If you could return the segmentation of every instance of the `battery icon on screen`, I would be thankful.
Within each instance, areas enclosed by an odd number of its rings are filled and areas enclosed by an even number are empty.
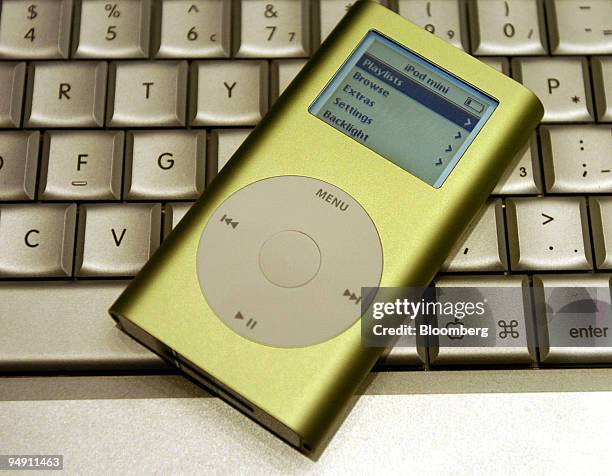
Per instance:
[[[482,113],[484,111],[485,105],[480,102],[474,99],[474,98],[469,97],[465,100],[464,105],[478,113]]]

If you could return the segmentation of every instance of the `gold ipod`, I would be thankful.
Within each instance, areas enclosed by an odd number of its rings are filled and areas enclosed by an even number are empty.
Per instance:
[[[307,455],[315,455],[338,425],[352,396],[384,350],[360,345],[361,287],[427,287],[455,242],[491,192],[505,168],[531,134],[544,112],[539,100],[524,87],[374,2],[357,2],[206,191],[112,307],[110,313],[123,330]]]

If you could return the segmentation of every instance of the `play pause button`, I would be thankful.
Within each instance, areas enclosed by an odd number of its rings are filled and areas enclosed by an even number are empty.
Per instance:
[[[241,312],[237,312],[235,316],[234,315],[234,319],[241,320],[245,321],[245,326],[250,329],[254,329],[257,324],[258,321],[251,318],[245,319],[245,318]]]

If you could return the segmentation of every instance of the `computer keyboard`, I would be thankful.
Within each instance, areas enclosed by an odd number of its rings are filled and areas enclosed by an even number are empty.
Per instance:
[[[116,330],[106,310],[172,230],[351,5],[345,0],[203,0],[181,1],[131,0],[3,0],[0,4],[0,373],[165,372],[169,369],[159,358]],[[570,303],[572,295],[552,292],[556,287],[610,287],[612,272],[612,2],[608,0],[392,0],[383,4],[532,89],[546,106],[543,123],[501,180],[489,200],[444,265],[436,286],[515,287]],[[396,347],[379,365],[379,369],[434,370],[438,368],[499,367],[611,366],[612,343],[598,347],[568,347],[546,332],[549,313],[525,303],[491,302],[500,339],[517,336],[512,346],[450,347],[442,340],[430,347]]]

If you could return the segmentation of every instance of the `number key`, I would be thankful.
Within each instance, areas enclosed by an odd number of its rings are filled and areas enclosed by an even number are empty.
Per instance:
[[[230,3],[223,0],[186,1],[180,0],[166,0],[162,3],[161,24],[161,37],[157,57],[168,58],[217,57],[229,57],[230,43],[230,22],[231,12]]]
[[[0,5],[0,58],[41,59],[67,58],[69,49],[72,6],[72,0],[46,0],[42,1],[22,0],[4,0]]]
[[[398,7],[398,12],[403,16],[422,27],[459,48],[465,49],[463,42],[461,11],[457,0],[433,0],[429,1],[421,0],[399,0]]]
[[[236,57],[304,57],[309,55],[309,32],[310,16],[309,2],[302,0],[243,0],[241,4],[240,25],[235,27],[236,39],[235,44],[239,45]]]
[[[470,4],[473,8],[470,17],[472,36],[472,50],[475,55],[535,55],[546,54],[545,30],[543,26],[543,15],[541,4],[533,0],[478,0]]]
[[[150,6],[150,0],[91,0],[82,3],[80,15],[80,27],[75,35],[74,56],[78,58],[140,58],[147,57],[149,48]]]
[[[319,0],[314,2],[314,8],[318,7],[318,11],[314,14],[315,20],[315,32],[313,35],[313,41],[318,43],[314,46],[317,46],[325,40],[325,39],[347,12],[353,5],[356,1],[344,0]],[[384,0],[372,0],[385,6],[387,2]]]
[[[535,194],[542,193],[542,190],[537,141],[535,136],[524,146],[502,176],[492,193],[495,195],[512,195]]]
[[[580,1],[566,0],[547,0],[546,9],[551,41],[551,49],[553,54],[583,54],[587,55],[600,54],[612,54],[612,2],[608,0],[584,0]]]

